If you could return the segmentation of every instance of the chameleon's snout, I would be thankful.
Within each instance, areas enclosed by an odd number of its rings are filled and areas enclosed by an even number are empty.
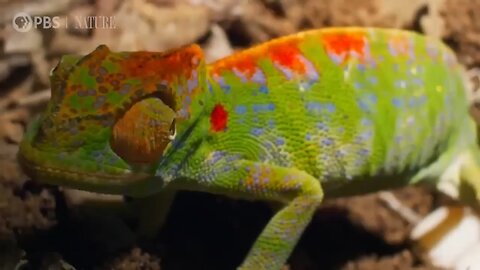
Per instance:
[[[163,180],[147,169],[143,170],[130,164],[117,155],[112,150],[108,144],[109,139],[105,137],[103,145],[101,141],[88,141],[74,149],[64,148],[60,142],[61,136],[57,137],[57,140],[48,140],[37,141],[43,118],[39,117],[30,122],[20,146],[18,158],[22,168],[32,179],[45,183],[95,192],[114,194],[124,194],[132,196],[143,196],[157,191],[163,187]],[[89,134],[84,135],[88,138]]]

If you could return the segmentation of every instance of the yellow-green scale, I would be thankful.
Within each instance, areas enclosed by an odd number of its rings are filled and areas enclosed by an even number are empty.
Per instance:
[[[300,50],[307,59],[312,62],[319,74],[319,81],[313,84],[311,89],[305,91],[304,97],[307,102],[320,102],[320,104],[333,104],[335,108],[333,112],[322,110],[322,114],[312,113],[308,113],[306,117],[309,123],[308,130],[316,135],[315,137],[317,148],[317,153],[315,157],[316,165],[308,170],[313,172],[313,174],[323,181],[327,181],[331,179],[343,180],[355,173],[352,165],[356,157],[351,152],[357,148],[353,142],[354,138],[358,135],[358,127],[362,114],[356,103],[354,90],[351,85],[345,83],[343,76],[343,69],[332,62],[322,47],[314,37],[306,37],[300,46]],[[322,144],[322,139],[333,139],[330,148]],[[345,156],[336,158],[336,151],[345,150]],[[325,127],[324,129],[318,129],[317,123]],[[331,175],[326,175],[327,170],[332,170]],[[341,127],[343,131],[338,131]],[[332,166],[337,169],[332,169]]]
[[[454,85],[460,76],[456,64],[449,66],[441,57],[446,53],[452,53],[444,47],[434,43],[439,54],[438,58],[430,56],[427,51],[427,40],[417,35],[407,37],[412,50],[405,54],[393,55],[389,43],[392,35],[404,33],[376,31],[367,34],[366,43],[369,52],[362,61],[358,56],[351,56],[346,63],[339,64],[332,61],[316,35],[305,35],[298,47],[301,55],[314,66],[319,78],[305,90],[299,85],[304,78],[295,74],[289,76],[268,57],[257,60],[257,66],[265,77],[265,89],[261,91],[262,83],[250,81],[234,70],[222,70],[223,83],[210,78],[212,90],[211,103],[222,104],[229,113],[226,131],[212,135],[212,149],[240,155],[245,159],[259,161],[286,167],[295,167],[305,171],[324,182],[347,182],[385,175],[412,176],[422,167],[433,161],[434,157],[446,150],[455,120],[444,126],[442,121],[464,117],[465,113],[456,113],[447,106],[446,102],[464,106],[463,84]],[[311,102],[333,107],[331,111],[323,109],[317,111],[306,109]],[[254,106],[269,106],[275,109],[255,111]],[[327,145],[322,142],[326,139],[331,139]],[[319,129],[319,123],[328,128]],[[279,144],[278,139],[285,139],[284,143]],[[359,102],[364,102],[364,109]]]

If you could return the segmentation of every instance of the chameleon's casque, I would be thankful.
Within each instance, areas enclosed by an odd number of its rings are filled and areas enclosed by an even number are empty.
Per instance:
[[[432,184],[452,196],[467,202],[478,201],[480,190],[479,152],[476,142],[476,127],[468,113],[469,106],[463,72],[452,51],[439,41],[407,31],[372,28],[330,28],[304,32],[270,41],[206,65],[200,47],[193,45],[163,53],[149,52],[112,52],[102,45],[86,57],[65,56],[51,75],[52,98],[45,112],[30,125],[20,149],[20,159],[29,173],[42,181],[94,191],[144,196],[165,190],[191,189],[245,198],[277,200],[285,203],[285,207],[276,214],[259,237],[242,265],[242,269],[280,269],[323,198],[363,193],[420,182]]]
[[[51,73],[52,97],[45,112],[29,126],[21,147],[20,157],[25,168],[39,178],[51,183],[68,183],[75,187],[111,193],[129,194],[136,193],[136,187],[141,186],[145,190],[150,190],[147,179],[155,179],[153,173],[160,158],[173,137],[176,124],[188,120],[196,108],[187,104],[203,90],[205,82],[201,80],[205,67],[201,50],[198,46],[194,45],[167,52],[161,53],[144,52],[122,53],[111,52],[106,46],[99,46],[95,51],[83,57],[66,55]],[[157,178],[156,185],[162,181]]]

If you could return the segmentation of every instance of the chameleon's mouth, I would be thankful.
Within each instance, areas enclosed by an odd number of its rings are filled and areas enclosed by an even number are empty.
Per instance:
[[[61,159],[56,151],[47,151],[32,146],[32,140],[36,130],[39,126],[40,119],[34,119],[29,127],[20,145],[20,150],[18,155],[18,159],[23,169],[31,178],[47,184],[55,185],[100,193],[115,194],[123,194],[135,197],[138,196],[144,196],[155,192],[162,187],[162,179],[147,172],[134,170],[128,167],[117,167],[106,164],[100,164],[94,160],[83,159],[79,160],[74,156],[66,156]]]
[[[73,169],[59,168],[52,166],[39,165],[27,159],[23,154],[19,154],[18,157],[23,170],[34,179],[46,184],[71,188],[99,193],[126,195],[134,197],[143,196],[154,193],[161,186],[161,178],[144,173],[140,173],[106,174],[96,172],[91,173]]]
[[[162,156],[172,137],[175,132],[175,113],[173,109],[174,97],[166,91],[143,97],[126,108],[109,127],[104,126],[94,131],[87,130],[88,122],[85,125],[82,121],[88,121],[92,118],[85,117],[76,122],[77,128],[83,124],[82,133],[75,136],[83,143],[74,146],[71,141],[65,142],[62,136],[71,132],[62,125],[47,127],[57,130],[46,135],[43,131],[46,119],[40,117],[31,121],[28,127],[20,147],[18,158],[26,173],[34,179],[44,183],[109,194],[126,194],[132,196],[150,194],[162,187],[162,180],[157,177],[152,169]]]

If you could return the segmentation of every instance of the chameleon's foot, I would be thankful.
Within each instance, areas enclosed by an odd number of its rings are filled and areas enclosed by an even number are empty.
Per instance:
[[[287,204],[277,212],[259,236],[239,269],[244,270],[278,270],[282,268],[312,217],[323,198],[323,193],[319,180],[301,170],[293,168],[287,168],[256,162],[242,160],[227,164],[235,168],[230,170],[211,183],[210,188],[221,189],[227,186],[229,191],[234,190],[240,195],[252,198],[280,201]]]
[[[268,270],[281,269],[288,258],[298,240],[306,227],[309,223],[316,209],[322,201],[322,194],[316,195],[300,196],[294,199],[271,219],[267,226],[258,238],[255,243],[244,262],[238,269],[241,270]]]

